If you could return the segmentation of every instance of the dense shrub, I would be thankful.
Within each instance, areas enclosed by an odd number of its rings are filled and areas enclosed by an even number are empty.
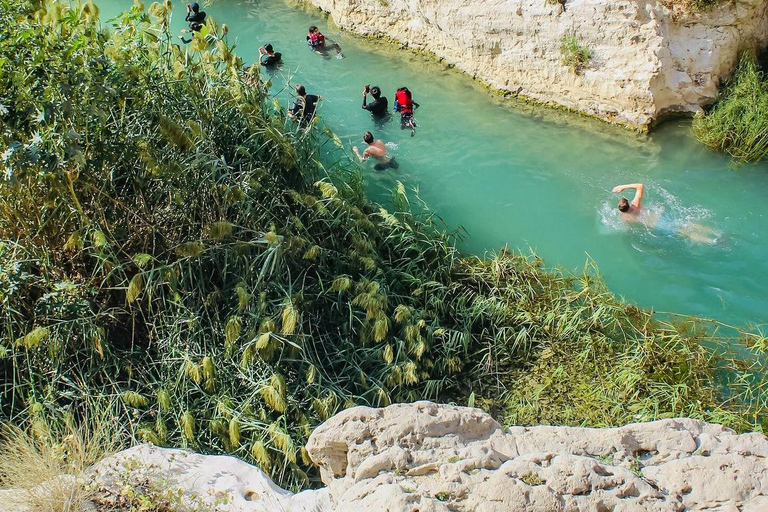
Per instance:
[[[257,76],[247,76],[213,21],[210,36],[185,50],[173,44],[166,25],[170,2],[127,11],[110,34],[97,30],[97,9],[89,3],[69,9],[59,1],[0,0],[0,90],[3,176],[0,182],[0,404],[4,420],[32,419],[37,426],[65,416],[76,421],[87,404],[106,402],[115,422],[141,440],[234,454],[260,465],[284,485],[305,486],[313,473],[302,444],[314,426],[345,406],[425,399],[474,404],[511,421],[599,425],[682,414],[726,423],[740,429],[761,428],[764,412],[760,385],[747,379],[759,361],[745,348],[738,366],[727,358],[731,347],[743,346],[733,337],[715,337],[693,320],[672,324],[614,298],[590,270],[575,278],[544,270],[541,260],[506,251],[486,258],[461,258],[433,215],[400,185],[389,211],[366,200],[359,171],[324,167],[318,146],[339,139],[316,123],[305,130],[294,127]],[[744,341],[760,353],[765,337],[746,335]]]
[[[758,69],[755,56],[752,52],[745,52],[741,57],[738,67],[734,75],[725,85],[715,106],[706,115],[697,115],[693,124],[694,133],[700,141],[716,150],[728,153],[738,163],[757,162],[768,156],[768,80],[763,72]]]

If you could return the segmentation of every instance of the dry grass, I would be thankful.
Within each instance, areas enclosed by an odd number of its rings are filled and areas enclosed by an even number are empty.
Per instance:
[[[75,422],[71,416],[55,421],[48,421],[40,414],[35,415],[25,428],[7,424],[3,426],[0,454],[0,489],[14,491],[4,496],[0,495],[0,508],[19,511],[78,512],[90,496],[91,491],[78,478],[82,472],[96,462],[120,449],[117,424],[106,411],[88,411],[81,421]]]

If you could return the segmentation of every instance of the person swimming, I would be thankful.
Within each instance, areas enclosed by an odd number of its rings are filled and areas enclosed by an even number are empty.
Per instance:
[[[267,44],[259,48],[260,60],[260,65],[267,67],[271,67],[276,65],[281,62],[282,53],[276,52],[271,44]]]
[[[363,92],[362,109],[366,110],[371,113],[372,117],[376,120],[380,120],[389,116],[388,107],[388,101],[386,97],[382,97],[380,88],[378,86],[370,87],[370,85],[365,85]],[[373,97],[373,101],[367,104],[367,95],[369,94]]]
[[[646,211],[642,207],[642,202],[644,195],[644,184],[640,183],[618,185],[612,189],[612,193],[620,193],[628,189],[635,189],[635,195],[631,202],[625,196],[619,199],[617,207],[622,216],[622,220],[629,222],[640,222],[648,228],[669,236],[680,235],[692,241],[700,243],[715,244],[719,242],[720,233],[712,228],[694,223],[677,221],[657,212]]]
[[[344,58],[340,46],[335,42],[328,39],[322,34],[317,26],[310,26],[306,37],[307,43],[314,52],[327,57],[327,53],[329,49],[334,49],[337,53],[336,57],[340,59]]]
[[[306,37],[308,45],[316,52],[321,53],[325,48],[325,37],[320,31],[318,27],[314,26],[310,26]]]
[[[368,146],[361,155],[357,147],[353,145],[353,151],[361,162],[366,160],[370,157],[374,158],[377,162],[374,166],[374,170],[381,171],[391,168],[394,169],[399,169],[399,164],[394,157],[388,156],[385,144],[380,140],[375,140],[371,132],[366,131],[363,136],[363,140]]]
[[[406,87],[402,87],[397,90],[395,95],[394,112],[399,112],[401,116],[401,129],[410,129],[412,138],[415,134],[416,123],[413,117],[415,109],[421,106],[413,100],[411,91]]]

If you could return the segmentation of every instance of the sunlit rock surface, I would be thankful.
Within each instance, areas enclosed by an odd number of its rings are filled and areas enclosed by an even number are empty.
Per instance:
[[[505,431],[490,416],[477,409],[418,402],[394,405],[381,409],[358,407],[341,412],[317,428],[306,445],[327,487],[293,494],[280,489],[261,471],[233,457],[210,456],[143,445],[124,451],[100,463],[86,478],[107,489],[124,487],[125,482],[150,482],[164,489],[182,489],[185,502],[218,512],[251,511],[342,512],[514,511],[527,512],[627,511],[716,511],[763,512],[768,510],[768,438],[757,433],[739,435],[721,426],[688,419],[671,419],[607,429],[563,427],[514,427]],[[15,512],[23,509],[10,507],[1,500],[14,491],[0,493],[0,511]]]
[[[608,429],[557,427],[515,427],[505,432],[491,417],[480,410],[422,402],[377,409],[358,407],[342,412],[314,430],[306,449],[319,465],[335,511],[526,511],[709,511],[768,511],[768,438],[761,434],[738,435],[724,427],[688,419],[672,419]]]
[[[766,45],[768,41],[768,0],[723,1],[719,7],[695,15],[666,7],[672,3],[637,0],[568,0],[563,4],[540,0],[309,0],[315,5],[328,12],[339,26],[365,35],[390,37],[414,49],[428,50],[449,63],[496,88],[545,102],[557,104],[608,120],[640,128],[646,127],[665,114],[675,112],[696,112],[714,100],[721,80],[734,70],[740,52],[746,48]],[[564,35],[574,35],[592,52],[588,65],[578,74],[562,63],[561,42]]]

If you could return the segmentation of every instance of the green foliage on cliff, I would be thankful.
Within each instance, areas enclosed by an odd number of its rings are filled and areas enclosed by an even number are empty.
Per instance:
[[[574,35],[564,35],[561,40],[561,57],[563,64],[572,68],[574,72],[579,72],[588,63],[590,56],[590,51],[588,47],[580,44],[578,38]]]
[[[30,419],[37,429],[49,422],[77,420],[91,403],[106,402],[115,422],[137,439],[213,452],[230,452],[259,465],[284,485],[305,487],[314,471],[302,447],[312,428],[345,406],[425,399],[474,403],[512,421],[600,425],[676,414],[723,421],[739,429],[762,428],[765,404],[748,377],[766,343],[765,337],[720,338],[703,331],[695,321],[673,325],[617,300],[590,271],[574,278],[545,270],[541,260],[505,251],[487,258],[462,258],[433,216],[401,185],[394,191],[391,212],[367,201],[358,171],[325,169],[318,146],[337,139],[319,135],[316,126],[298,132],[256,76],[242,76],[242,64],[212,21],[212,35],[183,50],[166,31],[169,3],[130,8],[110,34],[98,30],[96,7],[89,3],[70,8],[58,1],[0,0],[0,166],[0,407],[4,420]],[[729,348],[745,344],[739,366],[726,357]]]
[[[758,68],[753,52],[745,52],[741,57],[738,67],[734,75],[725,85],[715,106],[706,115],[697,115],[693,124],[694,133],[701,142],[717,150],[730,154],[737,163],[758,162],[768,156],[768,79]]]

